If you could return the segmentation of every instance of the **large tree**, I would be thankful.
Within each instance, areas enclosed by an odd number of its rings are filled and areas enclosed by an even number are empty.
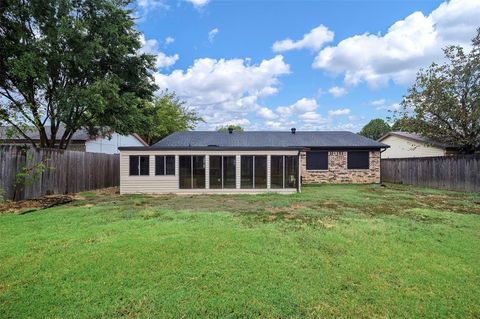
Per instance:
[[[232,124],[231,125],[221,126],[216,129],[219,132],[228,132],[230,129],[234,131],[235,132],[243,132],[244,130],[240,125],[236,125]]]
[[[156,142],[170,134],[177,131],[190,130],[194,128],[197,123],[204,120],[194,111],[185,106],[185,102],[180,100],[173,92],[164,91],[158,96],[150,106],[146,108],[147,116],[147,123],[145,123],[144,127],[140,132],[142,136],[150,145]]]
[[[112,130],[122,134],[127,134],[139,129],[144,121],[144,107],[152,98],[155,87],[151,74],[154,64],[154,56],[136,53],[141,46],[139,34],[136,30],[132,12],[129,8],[130,0],[5,0],[0,3],[0,120],[14,128],[19,135],[30,141],[33,146],[66,148],[75,132],[83,127],[92,135],[107,135]],[[39,132],[40,142],[36,143],[28,137],[27,126]],[[67,128],[61,136],[57,134],[60,124]]]
[[[472,41],[472,49],[467,53],[461,46],[448,46],[444,51],[447,62],[441,65],[435,63],[425,70],[420,70],[415,83],[404,98],[403,103],[403,114],[404,118],[410,119],[409,124],[410,130],[428,138],[448,144],[458,146],[466,153],[473,153],[480,143],[480,29],[478,29],[476,37]]]
[[[359,134],[366,137],[376,140],[378,139],[387,133],[391,131],[391,129],[388,123],[387,123],[382,119],[377,118],[379,119],[374,119],[372,120],[363,127]]]

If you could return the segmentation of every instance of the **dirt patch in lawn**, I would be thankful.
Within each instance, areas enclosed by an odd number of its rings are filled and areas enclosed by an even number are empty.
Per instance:
[[[65,204],[74,201],[75,197],[71,195],[50,195],[35,199],[24,200],[15,202],[11,201],[0,203],[0,213],[12,213],[23,214],[43,209]]]

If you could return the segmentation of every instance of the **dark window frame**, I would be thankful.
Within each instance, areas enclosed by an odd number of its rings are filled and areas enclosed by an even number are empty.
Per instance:
[[[268,155],[241,155],[240,160],[240,189],[267,189],[268,187]],[[257,187],[257,176],[256,172],[257,166],[257,158],[262,158],[262,160],[265,160],[265,182],[264,186],[260,187]],[[248,158],[251,158],[251,170],[251,184],[247,185],[246,185],[242,181],[242,176],[243,171],[242,170],[244,159],[248,157]]]
[[[175,176],[175,166],[176,162],[175,157],[174,155],[155,155],[155,176]],[[161,158],[162,158],[163,164],[163,172],[158,172],[157,168],[158,170],[157,161]],[[167,168],[167,158],[173,159],[173,172]]]
[[[209,188],[212,189],[236,189],[237,181],[236,171],[237,169],[237,159],[235,155],[209,155]],[[212,157],[219,157],[220,159],[220,177],[221,179],[220,188],[214,187],[216,188],[212,188],[211,185],[212,176],[211,173],[211,161]],[[233,187],[226,187],[225,184],[226,167],[225,162],[225,158],[233,158],[234,162],[234,169],[235,181]]]
[[[178,188],[181,189],[206,189],[206,155],[180,155],[179,158],[179,167]],[[181,187],[181,176],[182,178],[181,170],[182,172],[181,162],[183,157],[188,158],[190,158],[190,187]],[[204,166],[202,170],[203,170],[203,187],[194,187],[194,181],[195,171],[199,169],[195,167],[195,160],[196,156],[204,160],[202,161]]]
[[[306,151],[306,171],[325,170],[323,171],[328,170],[329,165],[328,164],[329,156],[329,152],[327,151],[314,150],[310,151]],[[312,162],[313,156],[314,154],[318,156],[319,155],[325,155],[326,157],[325,159],[321,158],[319,162],[319,158],[315,158],[315,160],[317,160]],[[309,155],[312,156],[309,162]],[[322,164],[327,164],[325,165],[320,165]]]
[[[286,158],[289,157],[294,158],[295,160],[294,164],[296,180],[295,181],[295,187],[292,187],[298,189],[299,185],[299,159],[297,155],[271,155],[270,160],[270,189],[280,189],[293,188],[291,187],[286,187],[287,185],[287,175],[286,166],[287,162]],[[274,158],[279,158],[281,159],[281,163],[282,187],[278,187],[279,185],[272,187],[272,174],[272,158],[276,157]]]
[[[347,154],[347,169],[352,170],[366,170],[370,169],[370,151],[348,151]],[[366,154],[366,160],[365,158],[361,158],[361,156],[365,156]]]
[[[150,156],[148,155],[129,155],[129,176],[149,176],[150,170]],[[132,168],[131,164],[132,158],[137,158],[137,174],[132,174]],[[145,160],[146,157],[146,164],[147,162],[146,171],[142,170],[142,158]]]

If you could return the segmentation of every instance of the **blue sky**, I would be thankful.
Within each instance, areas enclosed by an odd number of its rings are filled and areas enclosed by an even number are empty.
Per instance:
[[[139,0],[137,4],[138,28],[144,35],[142,51],[156,54],[158,71],[154,74],[157,84],[164,89],[173,90],[205,119],[206,123],[199,124],[197,129],[210,130],[225,124],[239,124],[249,130],[284,130],[294,127],[301,130],[348,130],[356,132],[372,118],[385,118],[396,108],[414,79],[416,71],[434,61],[442,62],[442,47],[449,44],[458,44],[468,48],[471,39],[480,25],[480,0],[424,1],[243,1],[188,0],[181,1]]]

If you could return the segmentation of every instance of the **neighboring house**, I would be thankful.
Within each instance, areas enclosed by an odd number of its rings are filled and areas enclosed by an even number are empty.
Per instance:
[[[390,145],[390,148],[386,150],[382,153],[382,158],[401,158],[424,157],[446,156],[458,153],[458,149],[454,147],[450,146],[427,139],[417,134],[397,131],[393,132],[390,132],[386,134],[377,141]]]
[[[258,193],[272,191],[286,193],[300,191],[300,183],[380,183],[380,154],[388,145],[348,132],[297,132],[293,128],[291,132],[210,132],[201,131],[179,132],[171,135],[150,147],[120,147],[120,193]]]
[[[71,150],[96,153],[115,154],[119,154],[119,147],[125,146],[138,147],[149,146],[138,134],[123,135],[113,132],[110,137],[101,137],[91,138],[85,130],[78,130],[73,136],[67,149]],[[6,132],[12,129],[9,127],[0,127],[0,144],[23,144],[30,145],[29,141],[23,137],[18,135],[18,132],[15,136],[11,136]],[[38,144],[40,140],[38,131],[31,130],[26,134]],[[56,138],[60,138],[64,132],[64,128],[60,127]],[[46,127],[47,132],[49,132],[50,128]]]

